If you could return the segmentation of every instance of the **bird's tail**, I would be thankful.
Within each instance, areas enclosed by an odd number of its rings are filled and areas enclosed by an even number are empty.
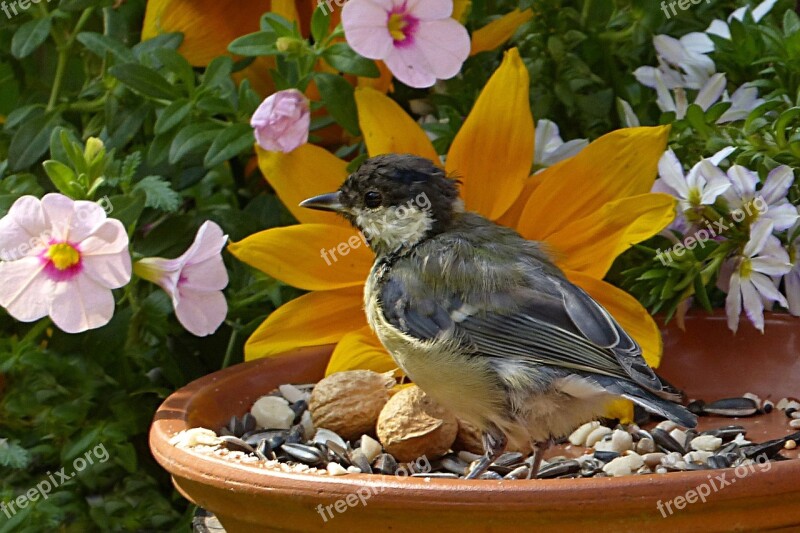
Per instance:
[[[614,377],[597,375],[592,377],[595,381],[610,393],[616,394],[630,400],[653,413],[668,419],[686,428],[694,428],[697,424],[697,417],[682,406],[671,401],[661,398],[631,382]]]

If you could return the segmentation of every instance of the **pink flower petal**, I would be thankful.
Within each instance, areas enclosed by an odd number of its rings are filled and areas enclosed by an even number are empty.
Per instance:
[[[228,283],[228,275],[221,256],[217,255],[201,263],[186,266],[181,273],[181,280],[180,284],[181,290],[185,289],[195,291],[219,291],[225,288]]]
[[[127,251],[129,244],[127,233],[122,223],[116,219],[108,219],[99,226],[84,240],[79,245],[82,256],[95,255],[103,255],[116,254],[123,250]]]
[[[49,241],[49,226],[45,219],[40,200],[32,196],[22,196],[14,202],[6,216],[0,219],[0,261],[14,261],[23,257],[36,254],[40,251],[44,241]]]
[[[131,258],[127,249],[116,254],[97,256],[88,256],[82,257],[82,261],[83,273],[88,276],[99,285],[109,289],[119,288],[127,284],[130,280],[132,272]]]
[[[26,257],[26,258],[11,262],[0,262],[0,306],[4,307],[11,316],[23,322],[31,322],[47,316],[50,296],[53,289],[52,282],[45,276],[41,274],[45,264],[37,257]]]
[[[58,241],[65,241],[78,243],[94,232],[107,218],[104,209],[96,203],[85,201],[74,201],[64,195],[53,193],[45,195],[42,199],[42,207],[52,227],[52,238]]]
[[[388,30],[388,19],[394,6],[391,1],[379,2],[372,0],[349,0],[342,9],[342,24],[348,44],[359,54],[370,59],[382,59],[389,55],[393,47],[394,42]]]
[[[441,20],[420,22],[413,37],[417,49],[425,58],[427,63],[430,67],[431,73],[439,79],[449,79],[458,74],[463,64],[469,56],[470,48],[470,38],[466,28],[452,18]]]
[[[62,330],[68,333],[77,333],[107,325],[113,314],[115,304],[111,290],[101,286],[88,277],[82,275],[69,282],[55,284],[55,290],[53,295],[49,313],[55,324]]]
[[[386,65],[395,77],[406,85],[416,88],[426,88],[431,86],[436,83],[436,78],[426,60],[422,57],[421,52],[417,50],[415,45],[411,45],[403,48],[393,48],[391,52],[383,59]]]
[[[405,0],[408,12],[418,19],[423,20],[428,20],[443,19],[451,17],[453,10],[453,0]]]
[[[178,320],[188,331],[197,336],[206,336],[215,332],[223,322],[227,313],[227,303],[221,291],[207,292],[185,291],[181,290],[179,301],[175,309]]]
[[[227,241],[227,237],[219,226],[212,221],[207,221],[202,224],[197,233],[194,242],[190,247],[179,259],[183,260],[185,264],[195,264],[206,260],[220,254]]]

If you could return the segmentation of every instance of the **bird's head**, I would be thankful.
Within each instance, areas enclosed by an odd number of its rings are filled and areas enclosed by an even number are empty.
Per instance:
[[[444,171],[427,159],[411,155],[388,154],[371,158],[365,161],[357,171],[349,176],[338,191],[310,198],[300,203],[301,207],[338,212],[364,234],[376,254],[383,255],[410,248],[421,241],[447,229],[455,214],[463,211],[463,205],[458,196],[457,181],[447,177]]]

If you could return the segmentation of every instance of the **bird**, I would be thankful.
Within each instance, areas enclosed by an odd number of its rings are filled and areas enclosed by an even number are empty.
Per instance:
[[[370,327],[405,375],[438,403],[480,430],[485,454],[472,464],[466,479],[477,479],[507,449],[532,449],[528,477],[535,476],[548,447],[584,423],[602,417],[609,402],[622,397],[686,428],[696,427],[696,416],[679,404],[682,394],[657,376],[643,358],[641,348],[604,307],[581,288],[571,283],[554,262],[555,253],[543,243],[527,240],[512,229],[497,224],[476,213],[467,211],[459,195],[459,181],[428,159],[408,154],[385,154],[366,159],[336,191],[304,200],[299,206],[338,213],[362,233],[376,257],[364,287],[364,310]]]

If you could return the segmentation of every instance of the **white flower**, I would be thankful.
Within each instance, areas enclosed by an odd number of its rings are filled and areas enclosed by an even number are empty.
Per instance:
[[[750,321],[763,333],[764,327],[763,309],[766,303],[776,302],[783,306],[788,307],[786,299],[777,289],[774,281],[770,276],[780,276],[789,272],[792,267],[789,260],[789,256],[776,237],[772,236],[773,224],[768,219],[757,222],[751,226],[750,239],[744,247],[742,254],[732,259],[733,271],[730,278],[726,303],[726,309],[729,330],[737,331],[742,305]]]
[[[683,212],[705,205],[712,205],[720,195],[732,186],[723,171],[718,168],[719,163],[734,151],[734,147],[728,147],[707,158],[703,159],[692,167],[688,174],[684,175],[683,166],[671,149],[667,150],[659,160],[659,178],[654,184],[652,192],[664,192],[675,196],[679,201],[680,208]]]
[[[673,92],[674,100],[663,80],[660,72],[656,72],[657,105],[663,112],[675,112],[677,120],[685,117],[689,105],[687,99],[685,91],[682,87],[675,88]],[[717,73],[710,77],[700,90],[695,98],[694,103],[699,106],[705,111],[709,109],[721,96],[726,86],[726,77],[724,73]]]
[[[759,106],[764,103],[764,99],[758,98],[758,89],[747,82],[737,89],[730,98],[726,93],[723,97],[723,101],[730,101],[732,105],[717,119],[716,123],[719,124],[745,119],[749,113]]]
[[[785,165],[778,166],[769,173],[762,188],[756,194],[756,187],[759,182],[757,173],[739,165],[733,165],[727,172],[728,179],[732,186],[724,192],[724,196],[732,210],[739,209],[746,213],[751,222],[762,219],[766,219],[773,222],[775,230],[780,231],[785,230],[794,225],[798,218],[797,210],[787,199],[788,191],[794,181],[794,174],[791,168]]]
[[[704,33],[694,32],[677,39],[667,35],[658,35],[653,38],[653,43],[656,50],[659,63],[659,67],[643,66],[638,68],[634,74],[638,81],[647,87],[657,88],[656,73],[660,73],[663,83],[670,89],[680,88],[701,89],[715,72],[715,64],[706,54],[714,50],[713,42]]]
[[[736,9],[728,18],[728,22],[716,18],[706,30],[706,33],[715,35],[730,40],[731,36],[729,22],[734,19],[741,21],[744,19],[746,12],[750,9],[749,5]],[[765,0],[752,10],[753,21],[758,22],[774,7],[778,0]]]
[[[16,200],[6,216],[0,219],[0,306],[4,307],[13,318],[25,322],[31,322],[49,315],[57,327],[68,333],[76,333],[104,326],[112,317],[115,305],[112,289],[121,287],[129,282],[131,275],[131,261],[128,249],[129,240],[123,224],[115,219],[108,219],[103,208],[94,202],[73,200],[61,194],[49,194],[40,199],[28,195]]]
[[[576,139],[564,142],[560,136],[558,126],[552,121],[546,119],[542,119],[537,122],[535,130],[535,143],[534,166],[539,167],[547,167],[575,155],[589,144],[586,139]]]
[[[638,118],[632,108],[629,102],[621,98],[617,98],[618,111],[626,127],[640,127],[640,122]]]
[[[799,221],[790,233],[790,238],[794,238],[789,247],[789,256],[793,266],[791,271],[784,276],[786,297],[788,301],[788,308],[791,314],[795,316],[800,316],[800,260],[800,237],[793,237],[800,231],[800,223]]]
[[[215,332],[227,316],[227,304],[222,291],[228,284],[228,275],[221,256],[221,251],[227,241],[227,237],[218,225],[208,220],[199,229],[192,245],[183,255],[174,259],[146,258],[136,263],[134,269],[137,275],[159,285],[171,298],[178,320],[188,331],[198,336],[206,336]]]

